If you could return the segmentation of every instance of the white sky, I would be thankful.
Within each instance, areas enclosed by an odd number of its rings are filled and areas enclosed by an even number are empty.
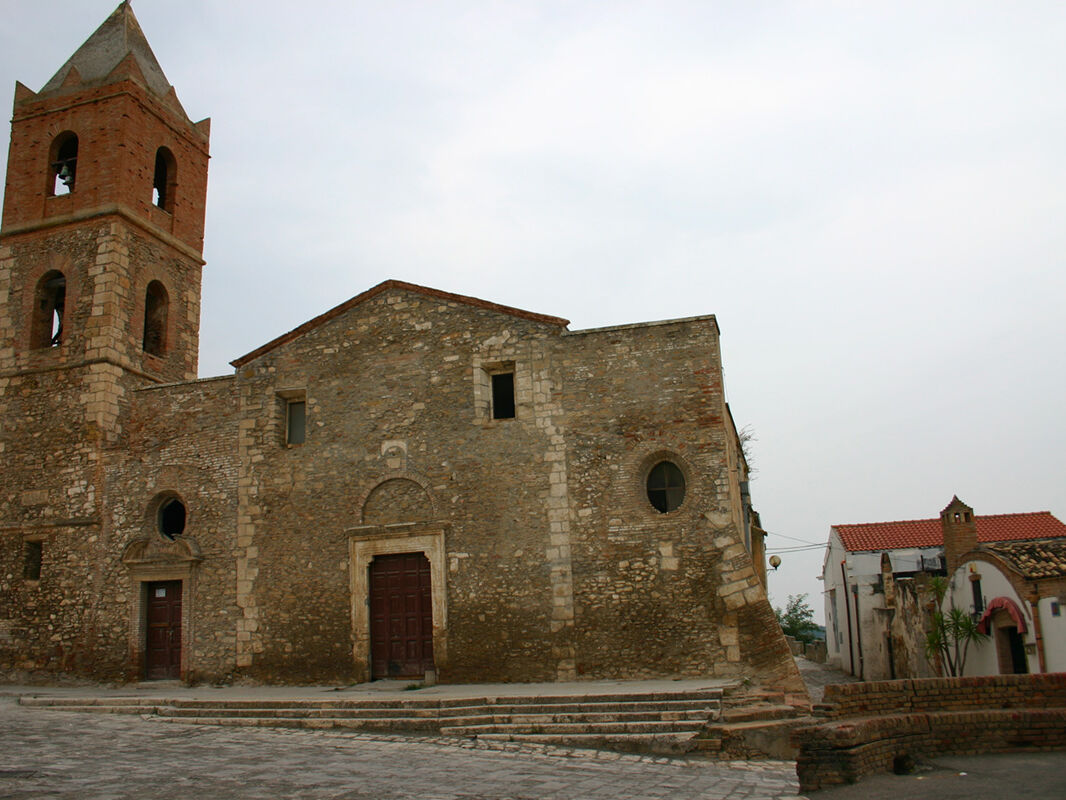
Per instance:
[[[276,0],[135,0],[134,11],[191,118],[213,117],[202,317],[201,375],[228,374],[229,361],[386,278],[401,279],[570,319],[572,329],[716,313],[722,332],[728,395],[737,422],[756,431],[753,495],[774,549],[797,544],[777,534],[823,544],[833,523],[934,517],[956,492],[980,514],[1048,510],[1066,521],[1066,365],[1063,308],[1066,297],[1066,3],[1058,2],[539,2],[280,2]],[[0,0],[0,91],[10,96],[16,79],[38,90],[117,5],[117,0]],[[821,549],[789,555],[770,581],[773,602],[806,591],[821,618]]]

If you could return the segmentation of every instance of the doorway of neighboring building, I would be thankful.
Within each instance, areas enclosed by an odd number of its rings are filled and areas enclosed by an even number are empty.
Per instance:
[[[180,678],[181,654],[182,581],[151,582],[146,584],[146,615],[145,676],[147,680],[172,680]]]
[[[369,577],[371,643],[371,678],[423,677],[428,670],[434,670],[432,609],[430,563],[423,552],[376,556],[370,564]]]
[[[1024,638],[1015,625],[1005,625],[996,629],[996,638],[998,659],[1001,674],[1027,674],[1029,670],[1024,643]]]

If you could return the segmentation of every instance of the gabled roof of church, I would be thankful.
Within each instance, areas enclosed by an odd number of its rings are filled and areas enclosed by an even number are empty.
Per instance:
[[[263,345],[255,350],[230,362],[232,366],[238,368],[280,346],[296,339],[312,330],[341,315],[350,309],[384,292],[393,289],[421,294],[425,296],[466,305],[523,319],[565,328],[570,323],[566,319],[544,315],[494,303],[476,298],[447,292],[397,280],[387,280],[356,296]]]
[[[837,525],[831,526],[839,535],[846,550],[853,552],[878,551],[907,548],[943,546],[943,532],[939,518],[920,520]],[[1066,538],[1066,525],[1047,511],[1038,512],[996,515],[975,515],[978,543]]]
[[[38,94],[56,91],[70,83],[70,70],[75,69],[80,84],[102,84],[126,58],[133,57],[149,89],[163,99],[172,92],[172,88],[156,58],[136,18],[128,0],[124,0],[104,22],[78,49],[45,85]]]

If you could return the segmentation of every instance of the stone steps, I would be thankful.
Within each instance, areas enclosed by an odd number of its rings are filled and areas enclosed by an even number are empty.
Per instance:
[[[433,718],[417,718],[408,716],[367,718],[359,717],[325,717],[285,716],[282,711],[275,716],[221,716],[209,715],[181,717],[164,714],[149,717],[158,722],[237,727],[255,727],[294,728],[316,730],[337,729],[372,732],[435,734],[440,732],[439,721]]]
[[[441,727],[441,734],[468,737],[479,737],[485,734],[506,734],[510,735],[531,734],[613,734],[676,733],[689,732],[693,737],[701,725],[681,722],[649,720],[645,721],[630,721],[614,720],[597,722],[578,720],[566,721],[513,722],[503,718],[499,722],[465,725],[450,725]]]
[[[529,741],[576,747],[593,747],[638,752],[677,753],[690,750],[696,733],[721,715],[722,689],[695,692],[585,695],[508,696],[451,698],[369,698],[233,699],[109,697],[70,698],[26,697],[19,699],[23,705],[66,711],[137,714],[160,722],[206,725],[331,729],[374,732],[406,732],[485,739],[489,741]]]
[[[681,733],[635,734],[571,734],[561,735],[544,733],[540,734],[527,733],[521,734],[490,733],[479,735],[478,739],[487,742],[524,742],[563,747],[608,750],[630,753],[650,753],[664,755],[681,755],[693,751],[693,736],[688,732]]]
[[[724,724],[739,723],[785,719],[797,717],[797,711],[795,707],[783,704],[756,703],[751,705],[723,709],[720,720]]]
[[[721,715],[707,725],[693,741],[694,748],[705,755],[722,759],[742,759],[747,760],[764,758],[795,759],[797,750],[790,740],[793,729],[810,724],[810,701],[806,696],[735,686],[727,690]]]

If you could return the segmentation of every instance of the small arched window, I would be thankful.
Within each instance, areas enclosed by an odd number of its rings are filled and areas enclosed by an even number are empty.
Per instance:
[[[143,341],[143,352],[158,356],[164,355],[166,347],[167,318],[169,301],[168,294],[163,284],[157,280],[152,280],[146,289]]]
[[[680,468],[671,461],[662,461],[654,466],[648,475],[646,486],[648,499],[654,508],[662,513],[670,512],[679,508],[684,501],[685,493],[685,478]]]
[[[172,540],[182,535],[185,529],[186,521],[186,508],[183,502],[175,496],[163,501],[159,508],[157,518],[158,531],[167,539]]]
[[[153,184],[153,204],[169,213],[173,213],[173,204],[176,185],[176,161],[170,150],[165,147],[160,147],[156,154]]]
[[[78,149],[78,136],[72,132],[68,131],[58,135],[53,141],[50,150],[50,165],[51,175],[49,189],[49,193],[54,196],[67,194],[74,191],[77,171]]]
[[[31,348],[57,347],[62,343],[64,334],[64,323],[66,299],[66,279],[63,273],[53,270],[44,274],[38,282],[35,292],[33,315],[31,321]]]

